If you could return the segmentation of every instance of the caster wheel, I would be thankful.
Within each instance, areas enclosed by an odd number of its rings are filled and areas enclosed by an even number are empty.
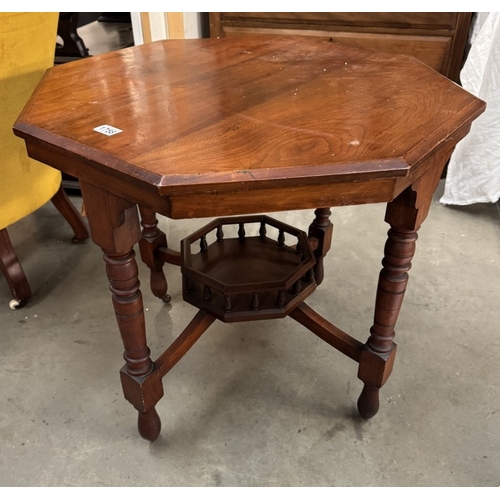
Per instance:
[[[22,302],[16,299],[12,299],[9,303],[9,306],[11,310],[15,310],[22,306]]]

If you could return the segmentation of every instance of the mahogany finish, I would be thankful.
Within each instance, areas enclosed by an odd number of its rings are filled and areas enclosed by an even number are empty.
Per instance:
[[[237,320],[257,320],[268,305],[264,292],[272,290],[272,306],[280,310],[278,316],[288,315],[359,364],[358,376],[365,384],[357,406],[366,419],[378,412],[378,393],[392,371],[395,356],[394,331],[406,287],[418,229],[426,217],[443,168],[456,143],[467,134],[473,120],[485,110],[485,103],[412,57],[382,54],[307,38],[281,37],[237,38],[159,41],[75,62],[49,70],[13,128],[25,141],[30,156],[80,179],[93,240],[102,248],[126,363],[120,373],[125,397],[139,411],[139,432],[145,439],[156,440],[162,427],[154,406],[163,395],[162,378],[183,356],[216,318],[229,321],[237,305],[232,293],[246,295]],[[390,226],[376,300],[373,326],[366,344],[362,344],[317,314],[303,302],[324,276],[322,262],[330,248],[333,229],[329,207],[386,201],[386,220]],[[164,262],[181,267],[184,275],[184,296],[197,293],[192,302],[200,310],[172,345],[153,362],[148,346],[134,247],[137,243],[151,273],[153,294],[167,301],[167,285],[161,268]],[[270,238],[265,215],[216,220],[187,238],[181,252],[167,247],[166,237],[157,226],[156,212],[172,219],[276,212],[294,209],[317,209],[307,233],[276,222],[277,237]],[[236,283],[226,259],[250,269]],[[108,137],[93,130],[104,124],[122,130]],[[225,224],[235,223],[237,235],[229,237]],[[259,222],[258,235],[249,232],[248,222]],[[293,258],[289,268],[279,252]],[[186,246],[197,243],[196,257]],[[71,85],[71,96],[61,90]],[[301,236],[291,242],[289,233]],[[254,259],[256,252],[262,252],[262,259]]]

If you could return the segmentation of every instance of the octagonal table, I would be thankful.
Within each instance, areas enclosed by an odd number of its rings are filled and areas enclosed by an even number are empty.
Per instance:
[[[473,120],[485,110],[485,103],[412,57],[371,52],[305,37],[259,37],[159,41],[51,68],[46,74],[14,126],[14,133],[25,140],[29,156],[79,178],[93,241],[102,248],[119,330],[124,344],[126,364],[120,372],[125,397],[139,411],[139,434],[152,441],[160,435],[160,420],[154,407],[163,394],[162,377],[173,367],[215,319],[231,317],[232,300],[224,302],[224,313],[214,314],[213,295],[216,278],[204,276],[202,297],[193,302],[200,311],[166,351],[153,362],[147,345],[143,307],[133,246],[138,242],[142,258],[151,271],[151,287],[155,295],[168,302],[167,285],[162,269],[164,262],[182,266],[181,252],[170,248],[157,225],[156,212],[172,219],[229,216],[315,208],[315,217],[301,243],[308,248],[288,247],[305,253],[315,261],[294,276],[293,280],[281,279],[274,292],[280,309],[359,364],[358,376],[365,384],[357,404],[361,415],[369,419],[379,410],[378,392],[391,374],[395,356],[394,329],[405,291],[418,229],[426,217],[445,164],[457,142],[467,134]],[[378,284],[373,325],[365,345],[343,332],[305,304],[302,283],[310,292],[324,280],[323,260],[331,245],[330,206],[387,202],[386,221],[390,226]],[[249,282],[239,284],[252,295],[239,320],[259,319],[263,289]],[[237,244],[216,236],[219,243],[255,256],[243,228]],[[197,258],[209,270],[211,254],[224,255],[217,250]],[[236,218],[234,222],[244,227],[248,219]],[[273,259],[276,267],[284,265],[280,259]],[[278,236],[275,245],[286,245]],[[207,251],[202,241],[199,253]],[[186,265],[183,272],[194,272]]]

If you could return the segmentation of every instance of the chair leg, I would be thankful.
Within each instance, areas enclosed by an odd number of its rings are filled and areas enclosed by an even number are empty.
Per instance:
[[[51,200],[56,208],[66,220],[69,223],[75,234],[72,240],[73,243],[79,243],[90,237],[81,216],[66,194],[64,190],[61,186]]]
[[[0,229],[0,267],[6,279],[14,299],[9,304],[12,310],[22,306],[31,295],[31,290],[25,274],[13,248],[7,229]]]

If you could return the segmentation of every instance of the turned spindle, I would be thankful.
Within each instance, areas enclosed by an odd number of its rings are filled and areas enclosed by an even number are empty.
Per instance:
[[[244,223],[239,223],[239,226],[238,235],[239,238],[242,242],[245,238],[245,230]]]
[[[259,310],[259,298],[257,293],[253,293],[252,298],[252,310],[257,311],[255,310]]]
[[[203,294],[203,298],[205,302],[211,302],[212,298],[212,294],[211,290],[209,286],[205,285],[204,287]]]
[[[296,254],[302,257],[303,257],[303,254],[302,249],[299,242],[297,242],[296,247]]]
[[[281,228],[279,231],[278,240],[278,244],[279,246],[283,246],[285,242],[285,235],[283,230]]]
[[[262,221],[260,225],[259,234],[261,238],[264,238],[266,236],[267,230],[266,225],[264,221]]]
[[[200,239],[200,250],[202,253],[206,252],[208,247],[207,245],[206,236],[202,236]]]
[[[286,292],[284,291],[279,291],[278,295],[277,302],[278,307],[282,308],[285,306],[286,302]]]
[[[315,278],[314,272],[314,268],[312,268],[307,271],[306,276],[305,278],[308,283],[313,283]]]
[[[191,279],[187,276],[185,276],[184,279],[185,289],[187,293],[192,293],[193,289],[193,283]]]

